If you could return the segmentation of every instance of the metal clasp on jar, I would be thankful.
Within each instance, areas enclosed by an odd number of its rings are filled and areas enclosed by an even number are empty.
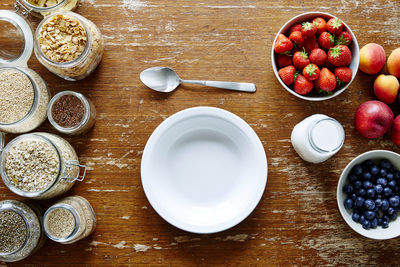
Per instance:
[[[0,155],[3,150],[5,145],[5,134],[2,132],[0,132]]]
[[[32,10],[27,8],[28,7],[26,7],[18,0],[16,0],[16,3],[14,5],[15,11],[16,13],[20,12],[21,15],[25,18],[27,17]]]
[[[79,162],[75,160],[70,160],[72,161],[67,161],[65,165],[65,170],[62,179],[65,179],[67,182],[72,183],[76,181],[83,181],[85,177],[87,169],[87,167],[88,166],[79,164]],[[75,177],[70,175],[71,171],[74,168],[78,168],[78,171]],[[82,168],[83,169],[83,173],[84,174],[80,175],[81,171]]]

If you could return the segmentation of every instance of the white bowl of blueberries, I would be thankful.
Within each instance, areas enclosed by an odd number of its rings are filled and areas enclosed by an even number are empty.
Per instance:
[[[398,218],[400,207],[400,155],[391,151],[383,150],[374,150],[362,154],[353,159],[345,168],[340,177],[337,189],[337,200],[339,209],[342,216],[348,225],[358,233],[368,238],[381,240],[388,239],[400,236],[400,218]]]

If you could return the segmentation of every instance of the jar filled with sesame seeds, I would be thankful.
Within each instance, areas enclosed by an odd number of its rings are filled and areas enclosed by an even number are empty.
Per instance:
[[[92,207],[88,201],[84,198],[79,196],[71,196],[60,200],[46,211],[43,217],[43,225],[45,233],[51,240],[64,244],[70,244],[87,237],[94,231],[96,224],[96,217]]]
[[[24,202],[16,200],[5,200],[0,202],[0,261],[9,262],[13,262],[21,260],[33,254],[42,247],[46,240],[46,238],[42,229],[41,222],[43,213],[39,206],[32,202]]]
[[[65,140],[57,135],[46,133],[32,133],[19,136],[9,142],[0,155],[0,171],[3,182],[11,191],[18,195],[29,198],[38,199],[49,199],[61,195],[70,189],[76,181],[82,181],[86,173],[86,166],[79,164],[78,157],[73,147]]]
[[[0,36],[6,36],[0,39],[0,131],[7,133],[23,133],[34,130],[47,118],[47,108],[50,97],[50,93],[44,80],[34,71],[26,65],[32,53],[33,45],[33,36],[32,31],[28,23],[20,16],[14,12],[5,10],[0,10]]]
[[[43,17],[57,11],[70,11],[75,10],[80,0],[16,0],[15,7],[16,9],[20,9],[23,14],[26,15],[31,14],[37,17]]]
[[[102,35],[97,26],[91,21],[80,15],[73,12],[68,11],[66,12],[59,12],[53,13],[43,19],[36,30],[34,38],[34,48],[35,54],[40,63],[44,65],[47,69],[60,77],[70,81],[75,81],[83,79],[92,73],[96,68],[102,57],[104,49],[104,43]]]

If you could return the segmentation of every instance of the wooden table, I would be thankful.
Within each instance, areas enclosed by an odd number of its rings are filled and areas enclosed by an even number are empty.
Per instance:
[[[363,139],[354,129],[353,120],[356,107],[364,101],[373,99],[372,86],[374,77],[359,73],[347,91],[332,100],[316,103],[307,102],[294,97],[283,89],[272,72],[270,53],[274,36],[283,24],[292,17],[303,12],[316,10],[329,12],[341,18],[352,28],[361,46],[371,42],[381,43],[388,54],[400,45],[399,17],[400,9],[397,0],[323,1],[310,0],[296,1],[227,0],[207,1],[184,0],[180,1],[157,0],[84,0],[76,11],[96,23],[104,35],[106,45],[104,57],[98,69],[87,79],[77,82],[67,82],[51,74],[32,56],[29,66],[40,74],[47,82],[53,94],[63,90],[79,91],[94,100],[98,113],[95,128],[87,135],[71,138],[65,136],[77,150],[82,163],[90,167],[85,181],[75,185],[68,195],[78,194],[84,196],[93,204],[98,220],[97,228],[91,236],[73,245],[61,245],[50,241],[36,254],[19,263],[26,265],[84,265],[99,266],[114,265],[187,266],[346,265],[400,265],[400,240],[376,241],[364,238],[349,228],[339,213],[336,202],[336,185],[341,172],[352,158],[363,152],[374,149],[386,149],[400,152],[388,136],[375,140]],[[166,223],[153,209],[145,197],[140,179],[140,165],[143,149],[151,133],[165,118],[179,111],[194,106],[209,106],[222,108],[237,114],[249,123],[260,137],[267,155],[269,172],[267,186],[259,205],[249,217],[234,228],[218,234],[200,235],[184,232]],[[346,141],[340,152],[329,161],[318,165],[308,164],[301,160],[291,146],[290,135],[293,126],[304,118],[315,113],[323,113],[340,121],[345,128]],[[139,72],[145,68],[159,65],[173,67],[184,78],[255,82],[258,89],[255,95],[194,86],[184,86],[170,95],[160,94],[147,89],[139,80]],[[19,198],[0,185],[0,200]],[[5,0],[0,3],[0,9],[12,9],[14,0]],[[55,132],[46,121],[37,131]],[[49,206],[53,201],[45,201],[42,205]],[[36,26],[38,21],[30,18]]]

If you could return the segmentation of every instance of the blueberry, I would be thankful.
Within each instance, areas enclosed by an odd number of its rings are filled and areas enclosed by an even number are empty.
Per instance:
[[[396,179],[400,179],[400,171],[396,171],[394,174],[394,178]]]
[[[361,187],[363,183],[360,181],[358,180],[354,182],[354,188],[357,189],[361,188]]]
[[[369,210],[374,210],[375,208],[375,202],[373,201],[374,200],[368,199],[364,201],[364,207]]]
[[[372,177],[371,173],[367,172],[366,171],[363,175],[364,179],[366,180],[370,180]]]
[[[344,201],[344,205],[346,209],[351,209],[353,206],[353,200],[349,198],[348,198]]]
[[[366,196],[366,190],[364,188],[360,188],[358,191],[358,195],[363,197]]]
[[[386,176],[386,178],[390,181],[394,179],[394,177],[393,173],[388,173]]]
[[[359,217],[359,221],[361,224],[366,220],[364,216],[364,215],[362,215]]]
[[[388,228],[389,224],[389,221],[387,220],[383,220],[382,224],[382,228]]]
[[[359,208],[363,206],[364,202],[364,198],[361,197],[357,197],[354,203],[354,207]]]
[[[363,185],[365,189],[368,189],[373,187],[373,184],[371,182],[367,180],[368,181],[364,181]]]
[[[394,214],[395,212],[394,208],[390,207],[389,207],[387,211],[387,214],[390,215]]]
[[[392,194],[392,189],[388,187],[385,187],[383,191],[383,192],[386,197],[390,197]]]
[[[394,212],[390,217],[391,220],[396,220],[397,216],[397,212]]]
[[[382,224],[383,220],[380,218],[378,218],[378,226],[382,226]]]
[[[359,178],[355,175],[354,174],[350,174],[348,177],[349,181],[352,182],[353,182]]]
[[[382,211],[386,211],[389,207],[389,201],[387,199],[383,199],[382,202],[382,208],[381,206]]]
[[[383,186],[380,184],[379,184],[375,186],[375,190],[379,195],[382,191],[383,193]]]
[[[373,176],[377,175],[379,172],[379,168],[375,165],[371,166],[371,167],[370,171]]]
[[[384,159],[382,160],[381,160],[379,164],[380,166],[381,167],[387,169],[391,169],[392,167],[392,165],[389,160],[385,159]]]
[[[371,220],[371,228],[376,228],[378,225],[378,220],[379,219],[375,218]]]
[[[389,202],[392,207],[398,207],[400,203],[400,198],[397,194],[396,196],[390,197]]]
[[[371,166],[374,165],[373,161],[369,159],[365,161],[364,160],[363,165],[367,166]]]
[[[375,189],[373,188],[371,188],[367,190],[367,196],[371,198],[373,198],[375,195]]]
[[[354,189],[352,185],[350,184],[348,184],[343,187],[343,191],[348,194],[351,194],[352,193]]]
[[[382,199],[378,198],[373,202],[375,202],[375,206],[378,208],[382,206]]]
[[[357,196],[354,192],[353,195],[352,193],[350,197],[353,201],[354,202],[356,200]]]
[[[352,220],[356,222],[359,222],[360,217],[359,213],[355,212],[352,214]]]
[[[368,220],[364,220],[366,221],[362,222],[362,227],[367,230],[370,229],[371,225],[370,221]]]
[[[395,188],[397,184],[395,180],[391,180],[388,184],[389,187],[393,189]]]
[[[400,188],[399,186],[396,186],[394,189],[395,192],[399,192]],[[397,184],[398,184],[398,183],[397,182]]]
[[[379,174],[380,176],[385,177],[387,173],[385,169],[381,168],[383,169],[380,169]]]
[[[387,180],[384,178],[378,178],[377,181],[378,186],[379,185],[386,186],[387,184]]]
[[[357,176],[360,176],[362,174],[363,170],[361,166],[361,165],[358,164],[356,165],[352,168],[351,174],[352,173]]]
[[[367,211],[364,212],[364,217],[368,220],[373,220],[371,219],[375,218],[375,212],[367,210]]]

